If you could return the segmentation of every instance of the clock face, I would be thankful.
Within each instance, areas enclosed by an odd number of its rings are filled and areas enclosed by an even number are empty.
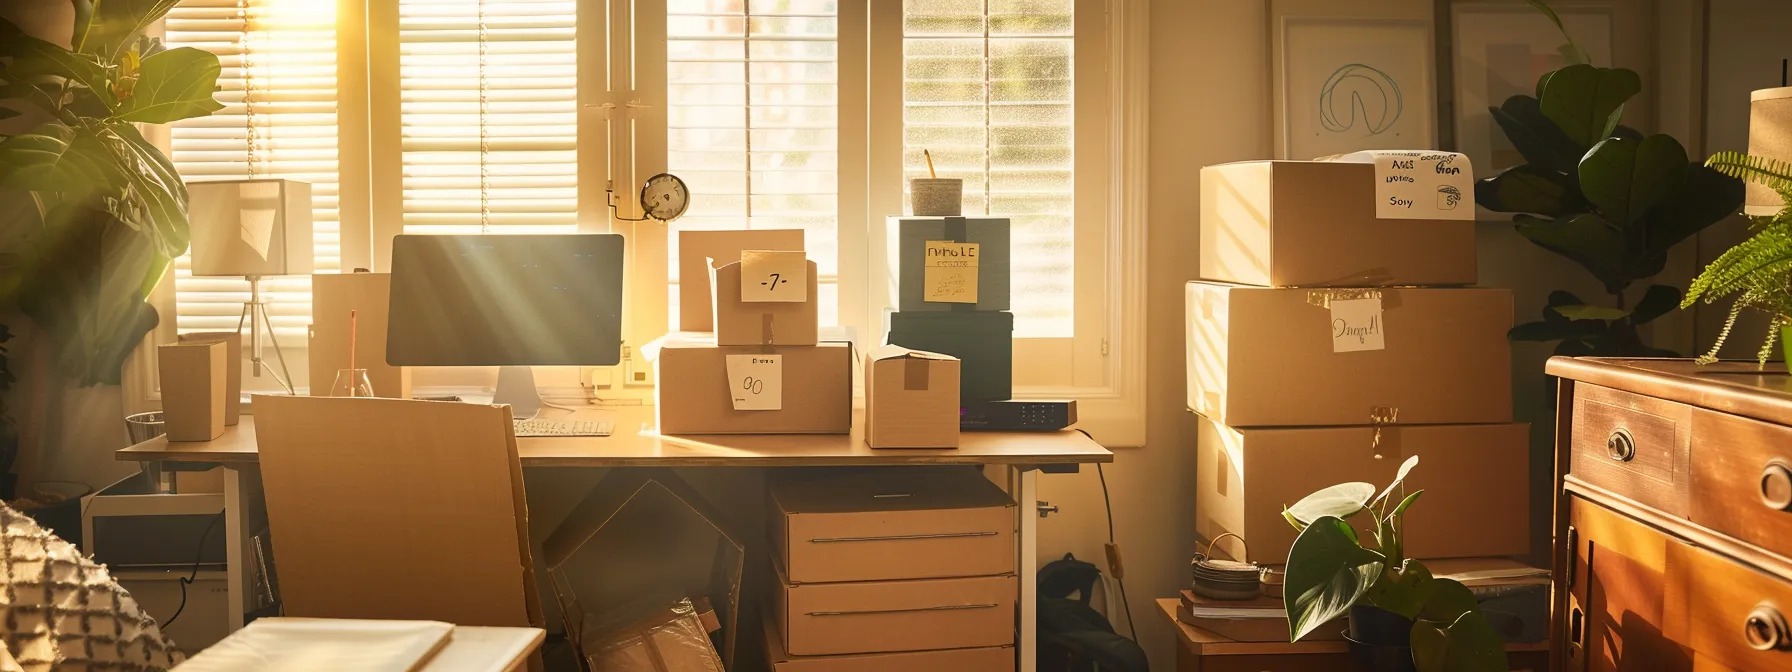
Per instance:
[[[684,214],[689,204],[689,192],[684,182],[676,176],[666,173],[662,173],[654,176],[647,181],[642,189],[640,201],[644,213],[655,220],[668,221],[673,220]]]

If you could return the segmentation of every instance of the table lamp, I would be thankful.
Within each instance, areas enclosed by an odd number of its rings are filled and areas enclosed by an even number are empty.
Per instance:
[[[239,319],[238,332],[248,324],[252,375],[259,378],[264,369],[289,393],[295,391],[258,286],[261,279],[268,276],[307,275],[313,271],[313,241],[311,184],[283,179],[246,179],[187,183],[191,243],[191,273],[197,277],[244,276],[250,284],[250,296]],[[263,359],[263,330],[281,367],[278,375]]]
[[[1747,153],[1752,156],[1792,162],[1792,89],[1783,82],[1781,87],[1753,91],[1751,95],[1749,136]],[[1786,205],[1783,199],[1770,187],[1750,180],[1747,185],[1744,213],[1753,216],[1771,216],[1779,213]]]

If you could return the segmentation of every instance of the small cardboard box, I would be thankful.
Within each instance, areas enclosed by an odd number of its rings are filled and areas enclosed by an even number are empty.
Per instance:
[[[765,642],[771,672],[995,672],[1014,669],[1015,651],[1013,646],[907,652],[856,654],[832,656],[794,656],[784,651],[783,638],[777,630],[774,618],[769,615],[763,619]]]
[[[168,441],[210,441],[222,435],[226,426],[227,398],[228,347],[224,341],[199,341],[158,346],[158,367],[164,416],[164,430]]]
[[[1229,532],[1246,538],[1251,560],[1275,565],[1284,561],[1297,533],[1282,516],[1282,510],[1311,493],[1339,483],[1358,481],[1385,488],[1408,455],[1421,460],[1405,481],[1406,493],[1422,489],[1426,492],[1405,514],[1405,555],[1420,558],[1524,555],[1529,552],[1529,455],[1527,423],[1394,426],[1382,428],[1378,444],[1374,427],[1336,427],[1237,429],[1204,417],[1199,419],[1196,479],[1197,534],[1210,540]]]
[[[916,350],[950,355],[960,360],[960,403],[1006,400],[1012,398],[1013,358],[1013,314],[1008,312],[902,312],[889,313],[888,343]]]
[[[240,332],[199,332],[197,333],[180,334],[177,338],[179,342],[223,342],[226,347],[226,361],[225,426],[236,426],[240,419],[242,400],[242,366],[243,362],[242,343],[242,336]]]
[[[868,353],[865,367],[866,421],[865,438],[871,448],[954,448],[958,447],[961,415],[960,392],[960,362],[956,357],[889,345]]]
[[[1233,427],[1507,422],[1512,419],[1510,351],[1506,336],[1514,317],[1510,290],[1473,288],[1275,289],[1191,281],[1186,288],[1186,359],[1189,409]],[[1378,313],[1346,312],[1346,308],[1379,305]],[[1380,341],[1381,349],[1354,349]]]
[[[898,310],[905,311],[1005,311],[1010,309],[1010,221],[1005,218],[940,217],[936,218],[902,218],[898,220],[896,247],[898,258]],[[926,282],[929,240],[977,244],[975,303],[927,301]]]
[[[1477,282],[1474,220],[1415,219],[1377,219],[1374,164],[1324,161],[1250,161],[1209,166],[1201,171],[1200,278],[1272,287],[1321,286],[1467,285]]]
[[[1014,500],[972,467],[915,467],[902,469],[782,477],[769,488],[772,515],[769,524],[774,551],[790,583],[898,580],[1014,574],[1016,570]]]
[[[676,236],[679,282],[679,330],[691,332],[710,332],[715,329],[712,301],[710,258],[721,264],[739,261],[743,250],[770,250],[801,251],[805,249],[803,229],[754,229],[709,231],[683,230]]]
[[[846,434],[851,432],[854,355],[850,344],[829,342],[814,346],[744,346],[720,347],[704,341],[666,342],[655,359],[657,381],[655,404],[661,434]],[[777,410],[735,410],[727,366],[727,355],[777,354],[782,356],[781,407]]]
[[[832,655],[1009,646],[1014,644],[1017,577],[1001,576],[895,581],[789,584],[781,575],[774,600],[776,626],[784,636],[784,650],[793,656]]]
[[[350,315],[353,310],[356,324],[354,366],[365,369],[375,395],[379,397],[409,399],[412,391],[411,375],[408,369],[387,364],[386,355],[390,298],[391,274],[359,272],[339,274],[313,274],[312,279],[312,321],[309,338],[309,396],[330,396],[338,369],[350,368]]]
[[[818,343],[818,288],[817,265],[812,261],[807,261],[807,291],[805,300],[798,302],[746,302],[741,300],[742,262],[737,261],[717,266],[714,277],[715,332],[717,344],[725,346],[766,345],[795,346],[812,346]]]

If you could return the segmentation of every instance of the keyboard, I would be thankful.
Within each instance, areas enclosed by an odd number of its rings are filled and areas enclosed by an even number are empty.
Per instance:
[[[613,422],[606,420],[560,420],[526,419],[514,421],[514,436],[519,437],[582,436],[606,437],[611,434]]]

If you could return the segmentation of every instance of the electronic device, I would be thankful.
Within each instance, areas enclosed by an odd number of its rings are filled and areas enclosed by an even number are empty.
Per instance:
[[[579,436],[610,436],[614,423],[609,420],[565,420],[519,419],[514,422],[514,436],[519,437]]]
[[[613,191],[606,189],[606,197],[614,218],[623,221],[643,221],[652,220],[668,222],[682,216],[688,208],[690,201],[690,193],[687,186],[682,179],[669,173],[661,173],[649,178],[642,186],[639,197],[639,202],[644,216],[640,218],[621,217],[616,208]]]
[[[531,418],[542,407],[530,366],[611,366],[620,363],[624,250],[623,236],[612,234],[577,234],[573,235],[401,235],[394,238],[386,359],[393,366],[501,366],[494,403],[512,405],[514,418]]]
[[[1067,428],[1077,422],[1076,400],[1033,400],[1029,399],[974,402],[963,405],[961,409],[961,431],[1055,431]]]

